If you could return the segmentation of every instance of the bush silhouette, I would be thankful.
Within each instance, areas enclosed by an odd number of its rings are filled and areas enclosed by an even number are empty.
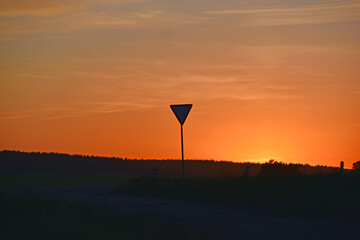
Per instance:
[[[300,175],[299,169],[301,165],[299,164],[287,164],[282,162],[278,162],[272,159],[262,165],[259,174],[259,176],[289,176]]]

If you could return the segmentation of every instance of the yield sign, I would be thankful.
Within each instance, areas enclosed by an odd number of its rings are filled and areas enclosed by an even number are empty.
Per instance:
[[[192,104],[180,104],[178,105],[170,105],[171,108],[181,125],[183,125],[192,107]]]

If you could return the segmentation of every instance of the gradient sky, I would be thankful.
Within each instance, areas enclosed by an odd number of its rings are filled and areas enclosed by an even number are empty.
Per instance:
[[[0,149],[32,151],[48,151],[139,158],[180,158],[180,126],[168,105],[178,103],[190,103],[194,105],[184,126],[186,158],[240,161],[265,161],[273,158],[280,161],[338,166],[342,160],[347,168],[360,159],[360,1],[318,0],[180,0],[101,0],[0,0]]]

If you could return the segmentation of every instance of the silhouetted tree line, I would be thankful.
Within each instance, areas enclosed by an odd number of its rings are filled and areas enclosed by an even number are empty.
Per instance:
[[[124,158],[90,156],[82,155],[73,155],[58,153],[25,152],[4,150],[0,152],[0,172],[28,172],[58,174],[94,174],[117,175],[130,175],[153,176],[154,169],[158,169],[158,176],[175,177],[181,177],[181,160],[158,160],[130,159]],[[205,160],[186,160],[185,165],[185,172],[187,177],[235,177],[244,175],[246,167],[250,166],[249,176],[261,175],[263,176],[284,175],[313,174],[331,174],[339,171],[339,168],[320,166],[313,167],[308,165],[294,164],[288,164],[271,160],[265,164],[255,163],[238,163],[221,161]]]

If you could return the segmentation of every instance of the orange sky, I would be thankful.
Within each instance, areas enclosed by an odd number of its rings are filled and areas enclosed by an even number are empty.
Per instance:
[[[360,1],[316,0],[289,1],[273,0],[248,1],[224,0],[185,0],[179,1],[157,0],[51,0],[0,0],[0,149],[32,151],[49,151],[138,158],[180,158],[180,126],[168,105],[179,103],[190,103],[194,105],[184,126],[186,158],[261,162],[274,158],[280,161],[338,166],[340,161],[345,161],[345,167],[351,167],[353,162],[360,160]]]

